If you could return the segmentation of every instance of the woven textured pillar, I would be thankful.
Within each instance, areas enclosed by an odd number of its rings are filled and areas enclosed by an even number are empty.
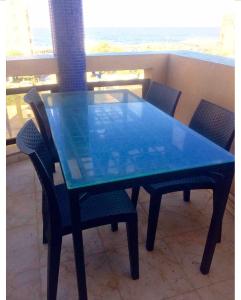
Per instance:
[[[86,64],[84,46],[84,34],[82,8],[82,0],[49,0],[51,23],[53,46],[55,56],[57,60],[58,68],[58,74],[57,74],[59,86],[61,91],[86,90]]]

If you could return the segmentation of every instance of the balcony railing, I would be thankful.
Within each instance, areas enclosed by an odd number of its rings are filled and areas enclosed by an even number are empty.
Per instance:
[[[96,88],[119,87],[117,88],[124,86],[130,88],[133,86],[140,86],[140,89],[138,91],[140,96],[145,95],[146,92],[149,85],[149,79],[132,79],[128,80],[120,80],[110,81],[88,82],[88,90],[92,90]],[[16,109],[16,113],[19,119],[17,123],[17,131],[21,127],[26,119],[23,115],[23,110],[26,109],[26,104],[22,105],[21,101],[15,101]],[[7,113],[7,132],[9,137],[5,140],[7,145],[16,144],[16,137],[12,135],[14,135],[11,122],[8,116],[8,110]],[[6,90],[6,96],[17,95],[23,95],[27,93],[31,87],[27,86],[26,87],[10,88]],[[58,84],[47,84],[45,85],[37,85],[36,87],[39,92],[48,91],[54,92],[58,92],[59,89]],[[16,129],[15,132],[16,135]]]
[[[175,117],[184,123],[188,124],[194,111],[199,103],[200,99],[205,98],[234,112],[234,60],[215,56],[197,53],[180,51],[169,53],[164,52],[152,53],[134,53],[102,54],[87,56],[87,72],[104,71],[131,70],[144,70],[144,79],[138,79],[111,81],[89,82],[89,90],[97,87],[132,86],[138,85],[142,86],[142,93],[145,93],[149,83],[149,79],[161,82],[182,91],[182,94],[176,110]],[[56,60],[52,56],[48,56],[25,59],[12,59],[7,61],[7,66],[6,73],[7,77],[18,76],[26,76],[56,74],[57,70]],[[7,89],[7,95],[25,94],[31,87],[24,87]],[[56,83],[49,85],[36,86],[39,91],[57,91],[58,87]],[[16,113],[22,114],[22,107],[20,101],[15,101],[16,109]],[[7,140],[7,144],[11,144],[15,143],[14,132],[11,137]],[[11,129],[11,120],[7,119],[7,130]],[[30,108],[27,117],[32,117]],[[231,211],[233,211],[233,201],[231,201]],[[24,122],[26,115],[20,118]],[[234,194],[234,188],[232,187],[231,193]],[[19,128],[15,128],[16,133]],[[231,151],[235,151],[232,146]]]
[[[175,117],[186,123],[188,123],[194,110],[201,98],[207,98],[231,110],[234,110],[234,64],[233,60],[214,56],[181,51],[169,53],[165,52],[151,53],[121,53],[91,55],[87,56],[87,72],[98,72],[126,70],[144,70],[144,79],[137,79],[90,82],[88,84],[89,89],[104,87],[123,86],[142,86],[142,94],[144,94],[148,87],[150,79],[158,81],[178,89],[182,91],[182,96]],[[7,60],[7,66],[6,73],[7,77],[48,75],[57,73],[57,63],[53,56],[40,56],[31,58],[11,59]],[[25,87],[9,88],[6,92],[7,96],[24,94],[30,89],[30,85]],[[10,134],[12,121],[7,114],[7,130],[9,131],[7,144],[15,143],[15,135],[18,127]],[[17,114],[20,116],[20,123],[27,117],[22,115],[23,106],[20,99],[14,103],[16,106],[12,115]],[[58,84],[47,84],[45,85],[37,85],[38,91],[51,91],[53,92],[58,90]],[[29,109],[27,114],[31,114]]]

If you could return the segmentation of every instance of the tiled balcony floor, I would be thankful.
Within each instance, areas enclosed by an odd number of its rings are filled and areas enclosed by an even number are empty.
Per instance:
[[[233,216],[227,212],[224,219],[222,243],[217,246],[209,275],[204,276],[200,273],[199,268],[210,218],[211,206],[211,191],[193,191],[191,195],[192,201],[185,204],[181,199],[182,193],[175,193],[167,195],[163,199],[158,228],[156,244],[153,252],[146,252],[145,246],[148,206],[148,196],[142,191],[140,202],[138,203],[139,221],[140,279],[135,281],[130,278],[127,245],[125,227],[121,225],[118,232],[111,232],[109,226],[84,231],[84,238],[88,294],[90,300],[159,300],[163,299],[182,300],[229,300],[234,299],[234,223]],[[7,165],[7,300],[46,299],[46,281],[47,247],[41,243],[41,190],[38,180],[29,160],[19,162]],[[63,238],[58,293],[58,299],[77,299],[77,290],[73,256],[73,249],[71,235]]]

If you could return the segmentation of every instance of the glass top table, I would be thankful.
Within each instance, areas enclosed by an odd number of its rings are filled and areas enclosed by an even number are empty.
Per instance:
[[[87,300],[86,278],[84,268],[84,250],[80,216],[81,202],[88,198],[89,194],[130,187],[137,187],[143,184],[168,179],[176,179],[180,176],[187,176],[215,171],[220,178],[216,185],[214,192],[214,208],[200,269],[203,274],[208,274],[220,230],[233,175],[234,159],[233,155],[218,146],[127,90],[117,90],[115,91],[93,91],[47,94],[42,95],[48,117],[53,138],[59,157],[69,196],[76,269],[79,294],[80,299]]]
[[[68,189],[74,189],[87,190],[93,186],[124,181],[141,178],[147,178],[154,175],[169,174],[177,173],[181,171],[204,169],[232,164],[234,160],[234,156],[207,139],[127,90],[114,90],[112,91],[92,91],[46,94],[42,95],[49,120],[53,137],[59,157],[64,177]]]

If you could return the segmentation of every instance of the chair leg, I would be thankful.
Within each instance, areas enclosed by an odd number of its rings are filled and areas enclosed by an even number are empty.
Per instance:
[[[137,203],[139,195],[140,188],[139,186],[137,187],[132,188],[132,192],[131,199],[135,207],[137,206]]]
[[[218,209],[217,207],[219,204],[217,199],[218,199],[216,195],[217,193],[217,192],[214,188],[213,193],[213,210],[217,210]],[[218,227],[217,236],[216,242],[219,243],[221,243],[222,229],[222,222],[221,222]],[[222,220],[223,218],[224,213],[223,211]]]
[[[214,188],[213,193],[213,210],[217,210],[218,208],[217,206],[219,205],[218,200],[217,192],[218,193]],[[217,243],[221,243],[222,229],[222,222],[221,222],[218,227],[217,234],[216,244]],[[223,218],[224,213],[223,211],[222,220]]]
[[[222,223],[221,225],[220,223],[218,232],[217,241],[215,242],[220,243],[221,243],[222,229]]]
[[[137,204],[137,203],[139,195],[140,187],[134,187],[132,190],[131,200],[136,208]],[[118,223],[112,223],[111,226],[111,230],[114,232],[118,231]]]
[[[59,273],[60,256],[61,254],[62,237],[57,237],[59,238],[50,239],[48,245],[48,264],[47,285],[47,300],[55,300],[57,296],[58,277]]]
[[[152,251],[154,248],[154,244],[155,240],[156,232],[158,221],[159,214],[161,201],[161,197],[160,195],[156,196],[151,195],[149,209],[148,224],[147,233],[146,248],[148,251]]]
[[[112,232],[114,232],[118,231],[118,223],[113,223],[112,222],[111,227]]]
[[[184,190],[183,193],[183,199],[185,202],[189,202],[190,200],[190,192],[192,191],[188,190]]]
[[[138,240],[138,229],[137,216],[136,214],[135,220],[132,220],[126,223],[127,233],[128,243],[129,255],[130,263],[131,275],[133,280],[139,279],[139,259]]]
[[[213,212],[208,234],[203,255],[202,261],[201,263],[200,270],[202,274],[208,274],[211,266],[212,260],[217,242],[221,239],[221,235],[222,223],[228,197],[232,182],[233,176],[233,168],[225,174],[225,179],[218,182],[216,187],[213,191]]]
[[[47,201],[44,191],[42,191],[42,214],[43,230],[43,244],[47,244],[48,242],[48,214],[47,205]]]
[[[43,244],[48,244],[48,240],[46,230],[43,224],[43,241],[42,239]]]
[[[84,300],[88,300],[87,292],[86,279],[85,264],[84,255],[83,238],[83,234],[81,229],[80,210],[80,203],[84,201],[88,197],[88,193],[83,194],[80,196],[76,190],[69,190],[70,207],[72,223],[72,233],[74,249],[75,265],[77,280],[78,291],[79,295],[78,299]]]

